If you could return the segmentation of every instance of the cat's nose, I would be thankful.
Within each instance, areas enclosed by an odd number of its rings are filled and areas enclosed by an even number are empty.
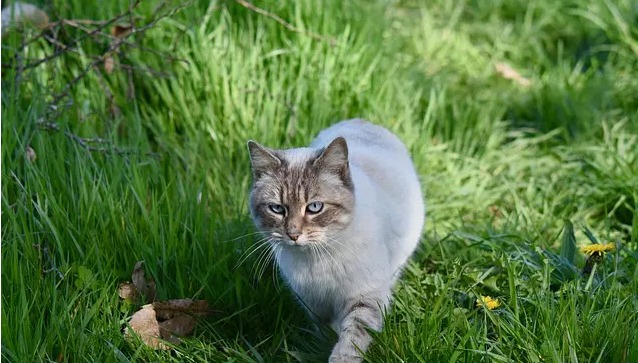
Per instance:
[[[294,241],[297,241],[301,234],[301,232],[295,231],[290,231],[286,233],[288,234],[286,235],[290,236],[288,237]]]

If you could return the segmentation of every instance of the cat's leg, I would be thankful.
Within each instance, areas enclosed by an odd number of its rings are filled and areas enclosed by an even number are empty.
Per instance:
[[[378,332],[382,329],[383,325],[382,303],[376,299],[363,299],[354,301],[347,305],[341,320],[337,325],[339,338],[329,358],[329,363],[354,363],[362,361],[362,352],[366,351],[372,340],[367,328]]]

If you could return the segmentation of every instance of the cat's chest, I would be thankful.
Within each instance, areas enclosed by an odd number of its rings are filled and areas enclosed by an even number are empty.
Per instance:
[[[314,316],[327,323],[331,322],[338,307],[344,303],[352,293],[354,288],[348,276],[347,269],[342,266],[328,265],[317,263],[300,263],[300,261],[282,261],[280,264],[280,269],[284,278],[295,293],[300,298],[307,309],[309,309]]]
[[[298,255],[291,258],[282,258],[279,264],[284,277],[296,292],[313,293],[332,293],[348,284],[347,278],[349,270],[348,265],[340,261],[331,261],[326,257],[324,262],[320,259],[308,258],[300,258]]]
[[[339,301],[355,295],[378,283],[377,270],[371,268],[361,260],[340,258],[335,257],[314,255],[309,256],[297,254],[282,254],[278,264],[283,276],[294,291],[305,301],[313,300],[322,301]]]

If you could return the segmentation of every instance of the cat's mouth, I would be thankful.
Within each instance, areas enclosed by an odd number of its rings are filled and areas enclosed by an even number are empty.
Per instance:
[[[303,236],[301,236],[295,240],[285,237],[281,234],[276,232],[271,233],[272,240],[274,243],[295,248],[304,248],[310,246],[308,245],[315,242]]]
[[[282,239],[280,240],[283,245],[292,247],[297,248],[301,248],[308,247],[309,243],[313,243],[311,241],[303,240],[304,241],[299,240],[293,241],[295,240],[286,239]]]

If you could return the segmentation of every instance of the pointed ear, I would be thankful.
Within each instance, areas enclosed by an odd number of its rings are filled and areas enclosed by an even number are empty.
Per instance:
[[[315,162],[315,164],[320,164],[326,168],[337,168],[348,164],[348,149],[346,141],[343,137],[338,137],[331,142],[322,152]]]
[[[250,155],[251,162],[254,179],[258,179],[266,172],[276,168],[281,165],[281,160],[275,155],[274,151],[264,147],[254,141],[250,140],[247,144]]]
[[[353,187],[350,175],[348,157],[348,149],[346,141],[343,137],[338,137],[331,142],[322,152],[319,157],[315,160],[314,165],[320,168],[332,171],[338,174],[346,186]]]

